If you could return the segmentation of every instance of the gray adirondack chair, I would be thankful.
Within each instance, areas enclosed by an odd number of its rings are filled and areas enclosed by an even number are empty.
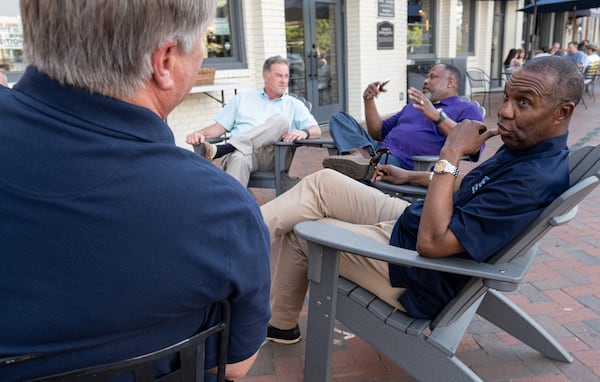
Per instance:
[[[323,138],[319,139],[306,139],[290,142],[278,141],[273,143],[274,147],[274,168],[270,171],[253,171],[250,176],[247,188],[274,188],[276,196],[278,196],[292,187],[300,180],[296,178],[290,178],[288,175],[296,149],[301,146],[331,148],[335,148],[333,140],[328,138]],[[310,112],[312,109],[312,104],[303,97],[292,93],[288,95],[301,100]],[[229,137],[229,133],[220,137],[208,139],[208,142],[215,143],[226,142]],[[200,146],[193,146],[193,151],[201,155]]]
[[[345,230],[317,222],[303,222],[296,225],[295,231],[298,236],[308,241],[310,290],[304,373],[304,381],[329,381],[334,320],[339,321],[417,379],[425,381],[481,381],[480,377],[455,355],[457,348],[475,313],[552,359],[572,363],[573,357],[525,312],[504,296],[501,291],[515,291],[534,259],[539,241],[552,227],[567,223],[575,216],[577,204],[587,196],[600,182],[600,147],[585,147],[572,153],[569,160],[571,187],[546,208],[540,216],[521,234],[485,263],[457,258],[430,259],[419,256],[416,252],[372,241]],[[433,320],[415,319],[395,309],[366,290],[339,276],[339,250],[406,266],[418,267],[465,275],[473,277],[461,293]]]
[[[274,188],[276,196],[278,196],[292,187],[300,180],[288,177],[288,175],[295,152],[297,148],[302,146],[327,148],[334,147],[333,140],[328,138],[319,138],[317,139],[308,139],[298,140],[294,142],[290,142],[278,141],[273,143],[274,147],[274,167],[273,171],[255,171],[251,173],[248,185],[249,188]]]

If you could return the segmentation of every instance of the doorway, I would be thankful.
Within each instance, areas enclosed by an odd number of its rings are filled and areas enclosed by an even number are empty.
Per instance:
[[[289,92],[303,97],[312,103],[312,113],[319,123],[328,122],[331,115],[335,112],[343,110],[345,98],[344,94],[343,49],[342,9],[341,0],[285,0],[286,45],[288,58],[290,65],[290,77]]]
[[[491,62],[490,69],[490,78],[492,82],[490,85],[491,88],[503,87],[503,75],[505,71],[503,62],[504,60],[503,54],[504,50],[504,39],[505,7],[506,5],[504,1],[500,2],[496,1],[494,5],[494,16],[493,21]]]

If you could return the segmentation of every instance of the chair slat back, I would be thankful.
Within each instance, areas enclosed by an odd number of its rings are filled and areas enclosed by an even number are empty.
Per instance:
[[[539,240],[554,226],[565,223],[574,217],[575,208],[583,199],[597,187],[600,182],[599,162],[600,150],[597,145],[596,147],[585,147],[575,151],[569,157],[570,178],[573,182],[570,188],[553,201],[524,231],[510,242],[500,251],[487,261],[494,264],[514,263],[527,254],[533,255],[531,251],[536,251]],[[457,297],[450,302],[432,323],[432,327],[439,325],[447,325],[462,317],[463,313],[472,306],[473,302],[485,294],[488,288],[482,279],[475,279],[470,280]],[[522,265],[524,275],[530,262],[525,260]]]
[[[596,60],[598,61],[593,62],[588,68],[585,74],[585,76],[590,78],[594,76],[599,74],[598,71],[598,70],[600,67],[600,60]]]
[[[569,167],[570,185],[573,185],[586,178],[597,173],[600,169],[600,145],[595,146],[586,146],[571,152],[569,159]]]

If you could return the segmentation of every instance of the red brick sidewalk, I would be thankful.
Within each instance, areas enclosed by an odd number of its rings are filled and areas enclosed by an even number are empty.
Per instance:
[[[596,189],[579,207],[578,215],[570,224],[555,228],[542,240],[536,260],[518,291],[509,294],[510,299],[526,311],[555,337],[576,358],[572,364],[549,360],[483,319],[474,319],[458,350],[458,356],[486,381],[551,382],[573,381],[584,382],[600,381],[600,190]],[[332,381],[355,382],[411,381],[415,380],[359,338],[355,337],[338,323],[332,365]],[[303,380],[304,342],[294,345],[264,344],[256,363],[243,382],[294,382]],[[587,110],[582,105],[578,106],[572,119],[569,140],[570,147],[600,144],[600,106],[586,96]],[[319,169],[327,153],[324,149],[302,148],[297,152],[291,175],[303,176]],[[488,110],[485,123],[490,127],[495,127],[497,106],[502,98],[502,93],[493,93],[492,111]],[[275,197],[272,190],[252,190],[261,204]],[[489,157],[501,144],[500,138],[496,137],[488,142],[484,157]],[[277,261],[278,244],[272,247],[272,265]],[[302,331],[306,329],[306,310],[301,315],[300,324]]]

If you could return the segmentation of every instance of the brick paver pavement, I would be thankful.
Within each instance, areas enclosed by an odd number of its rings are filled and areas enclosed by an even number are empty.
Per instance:
[[[458,356],[486,381],[551,382],[575,381],[580,382],[600,381],[600,190],[597,189],[580,204],[577,217],[569,224],[555,228],[542,241],[535,261],[518,291],[508,294],[510,299],[526,311],[555,337],[576,359],[570,364],[549,360],[488,322],[477,318],[471,323],[458,351]],[[332,381],[349,382],[402,382],[415,380],[362,340],[346,330],[341,324],[337,323],[332,368]],[[304,341],[294,345],[264,344],[257,361],[243,382],[294,382],[303,380]],[[600,103],[595,103],[586,95],[587,110],[579,104],[571,123],[569,144],[572,148],[600,143]],[[327,156],[325,149],[301,148],[297,153],[292,169],[292,174],[302,176],[321,168],[321,160]],[[502,93],[493,93],[492,111],[487,110],[486,125],[495,127],[497,106],[502,98]],[[252,190],[261,204],[275,197],[272,190]],[[488,157],[502,144],[496,136],[488,142],[484,157]],[[274,266],[278,255],[278,242],[272,248],[271,262]],[[301,330],[306,331],[306,307],[300,318]]]

